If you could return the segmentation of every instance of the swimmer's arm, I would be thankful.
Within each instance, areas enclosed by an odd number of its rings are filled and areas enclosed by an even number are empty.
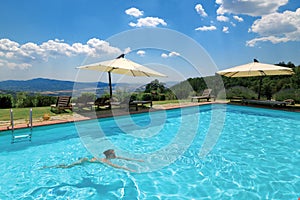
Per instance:
[[[119,159],[128,160],[126,161],[131,161],[144,162],[144,160],[137,159],[122,157],[118,156],[115,158]]]
[[[135,172],[135,170],[121,166],[117,165],[112,163],[108,160],[103,159],[102,161],[107,164],[115,168],[122,169],[132,172]]]

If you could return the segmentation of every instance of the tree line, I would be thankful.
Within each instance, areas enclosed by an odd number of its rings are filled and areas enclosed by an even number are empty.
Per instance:
[[[56,103],[57,97],[51,96],[47,96],[39,94],[31,94],[27,92],[17,92],[15,95],[11,94],[0,94],[0,108],[12,108],[16,107],[17,108],[32,107],[36,107],[49,106]]]
[[[246,98],[257,98],[259,87],[260,77],[252,77],[230,78],[223,76],[215,75],[215,76],[195,78],[191,78],[177,86],[176,85],[177,90],[185,91],[185,98],[189,95],[201,95],[202,91],[210,85],[212,87],[214,95],[229,99],[235,96]],[[292,99],[299,103],[300,103],[300,65],[296,67],[293,63],[289,62],[287,63],[281,62],[275,65],[292,68],[295,74],[288,76],[266,76],[262,78],[261,95],[262,99],[274,99],[279,100]],[[222,95],[222,90],[224,87],[226,91]]]
[[[192,96],[201,95],[204,90],[209,87],[213,90],[214,95],[219,97],[228,99],[237,96],[249,99],[252,98],[257,98],[258,89],[260,78],[256,77],[230,78],[216,75],[214,76],[190,78],[169,88],[164,85],[166,84],[155,80],[145,85],[144,89],[138,89],[138,91],[131,93],[118,90],[115,92],[114,97],[121,101],[127,98],[134,100],[150,100],[157,101],[183,99],[186,99]],[[292,68],[295,74],[291,76],[267,76],[262,79],[261,95],[263,99],[270,99],[272,98],[278,100],[293,99],[296,103],[300,103],[300,65],[296,66],[290,62],[287,63],[281,62],[276,65]],[[19,92],[15,94],[0,94],[0,108],[25,107],[35,107],[48,106],[56,103],[57,97],[38,94],[31,94],[27,92]],[[72,98],[72,102],[84,102],[93,101],[97,98],[95,94],[89,93],[82,93],[80,97]],[[108,92],[102,95],[108,97],[109,96]]]

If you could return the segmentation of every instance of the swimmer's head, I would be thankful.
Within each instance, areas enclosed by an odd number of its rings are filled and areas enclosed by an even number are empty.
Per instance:
[[[109,149],[103,152],[103,153],[106,157],[108,159],[112,159],[116,158],[115,151],[113,149]]]

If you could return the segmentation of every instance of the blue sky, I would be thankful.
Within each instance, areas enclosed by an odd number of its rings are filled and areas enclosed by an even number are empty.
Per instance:
[[[87,72],[78,76],[77,66],[113,58],[125,52],[130,59],[153,68],[168,75],[170,80],[175,80],[198,76],[209,75],[219,70],[250,62],[255,58],[265,63],[291,62],[300,66],[300,0],[241,0],[237,1],[229,0],[150,0],[106,0],[54,0],[48,1],[32,0],[28,1],[10,0],[2,0],[0,4],[0,81],[13,79],[24,80],[40,77],[64,80],[81,80],[85,81],[94,80]],[[144,46],[135,46],[134,42],[139,36],[147,42],[147,38],[135,33],[144,28],[161,28],[176,31],[171,33],[170,38],[157,37],[158,44],[168,39],[170,47],[156,45],[155,49]],[[193,62],[186,56],[188,52],[196,55],[199,49],[189,49],[189,42],[195,43],[204,49],[199,54],[207,54],[201,57],[202,63],[195,62],[197,66],[192,66]],[[124,42],[129,46],[118,46],[122,33],[130,31],[134,33],[129,36],[125,34],[130,43]],[[207,72],[195,73],[195,68],[211,68]],[[187,37],[181,41],[177,39],[176,32]],[[172,49],[174,44],[178,45]],[[184,51],[180,51],[181,46]]]

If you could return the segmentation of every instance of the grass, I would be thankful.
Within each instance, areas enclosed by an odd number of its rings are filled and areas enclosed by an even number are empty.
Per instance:
[[[43,115],[47,113],[51,115],[49,116],[53,116],[58,115],[50,111],[50,107],[33,107],[32,110],[32,118],[35,119],[42,119]],[[29,118],[30,108],[13,108],[14,121],[15,120],[23,119],[25,120],[29,120]],[[0,109],[0,121],[10,121],[10,109]],[[72,114],[70,113],[62,113],[65,114]],[[61,113],[60,115],[62,115]]]
[[[157,105],[172,104],[178,104],[187,102],[191,102],[191,100],[189,99],[185,99],[187,100],[172,100],[158,101],[153,101],[153,105]]]

